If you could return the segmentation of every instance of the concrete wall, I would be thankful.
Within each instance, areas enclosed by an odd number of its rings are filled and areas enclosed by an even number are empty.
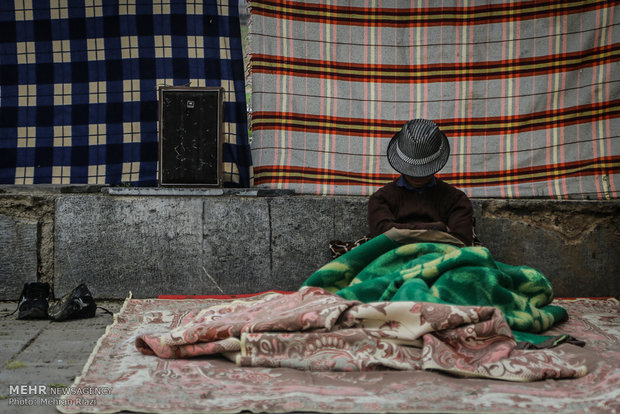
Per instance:
[[[7,190],[0,186],[0,300],[17,300],[25,282],[36,281],[37,273],[45,275],[53,275],[53,260],[54,202],[57,191],[43,190],[36,193],[25,193],[11,187]]]
[[[152,297],[161,294],[226,294],[258,292],[271,289],[294,290],[319,267],[331,260],[327,243],[332,239],[353,240],[367,233],[366,197],[315,197],[256,190],[142,189],[84,187],[0,188],[0,300],[16,300],[24,282],[39,279],[52,283],[56,296],[60,296],[84,280],[98,298],[124,298],[131,291],[135,297]],[[528,265],[542,270],[553,283],[557,296],[617,296],[620,290],[618,279],[620,260],[617,247],[620,240],[620,201],[473,200],[479,237],[499,261],[516,265]]]

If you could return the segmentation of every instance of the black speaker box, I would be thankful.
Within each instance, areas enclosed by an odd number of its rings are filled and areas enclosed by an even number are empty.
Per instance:
[[[203,87],[159,87],[159,171],[158,178],[160,186],[197,186],[220,187],[222,183],[222,149],[223,133],[222,128],[223,88]]]

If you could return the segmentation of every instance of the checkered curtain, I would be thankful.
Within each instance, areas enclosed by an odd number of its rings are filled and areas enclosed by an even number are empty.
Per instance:
[[[617,198],[620,168],[620,29],[620,11],[615,2],[596,0],[570,0],[495,2],[475,0],[413,1],[348,0],[322,1],[252,0],[252,144],[255,184],[276,188],[293,188],[311,194],[369,194],[396,176],[384,154],[390,138],[409,118],[432,118],[449,136],[452,155],[440,176],[476,197],[527,197],[595,199]]]
[[[215,86],[224,88],[224,131],[223,168],[225,185],[249,186],[251,157],[248,141],[244,72],[237,0],[46,0],[9,0],[0,2],[0,172],[0,184],[97,184],[149,186],[157,184],[158,136],[158,87],[164,85]]]

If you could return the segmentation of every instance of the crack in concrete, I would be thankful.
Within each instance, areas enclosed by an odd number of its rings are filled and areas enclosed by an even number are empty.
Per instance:
[[[204,266],[202,266],[203,271],[204,271],[207,276],[219,291],[223,294],[225,294],[225,293],[218,284],[216,280],[208,273]]]
[[[269,250],[268,248],[269,254],[269,272],[270,276],[273,276],[273,224],[272,219],[271,200],[267,198],[268,223],[269,221]]]
[[[36,275],[33,275],[37,281],[50,283],[53,292],[54,269],[54,233],[55,211],[55,197],[51,196],[43,196],[21,195],[12,196],[2,195],[0,198],[0,213],[14,219],[19,219],[36,222],[37,227],[36,242],[37,268]]]
[[[7,363],[7,365],[17,360],[18,357],[35,342],[38,337],[48,328],[51,323],[51,321],[50,321],[31,338],[20,348],[20,350],[10,357]]]

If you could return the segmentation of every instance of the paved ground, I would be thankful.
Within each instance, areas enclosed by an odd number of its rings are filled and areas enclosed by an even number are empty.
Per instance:
[[[69,387],[80,373],[97,341],[105,332],[106,327],[114,321],[111,315],[99,310],[94,318],[62,322],[54,322],[47,320],[17,320],[15,315],[4,317],[16,308],[16,302],[0,302],[0,413],[35,414],[59,413],[51,402],[57,397],[30,392],[25,395],[10,395],[16,386],[27,385],[43,386],[37,389],[47,391],[51,387]],[[123,301],[96,303],[115,313],[119,311]]]

